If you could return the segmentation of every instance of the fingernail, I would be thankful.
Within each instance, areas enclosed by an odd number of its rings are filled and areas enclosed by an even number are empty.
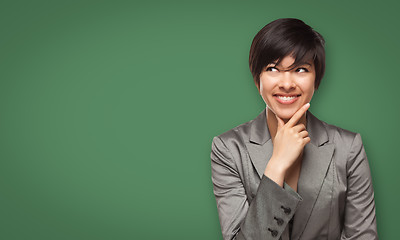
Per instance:
[[[307,103],[306,105],[307,107],[310,106],[310,103]]]

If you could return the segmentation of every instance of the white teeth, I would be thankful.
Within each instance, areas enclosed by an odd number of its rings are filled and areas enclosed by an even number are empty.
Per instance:
[[[297,96],[288,97],[284,96],[278,96],[278,98],[283,100],[286,101],[291,100],[297,97]]]

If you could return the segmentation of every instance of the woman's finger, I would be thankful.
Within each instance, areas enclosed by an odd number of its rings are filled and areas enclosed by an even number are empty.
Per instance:
[[[293,128],[295,132],[300,132],[304,130],[306,130],[306,128],[304,124],[298,124],[293,127]]]
[[[299,136],[302,138],[308,137],[308,132],[306,131],[301,131],[300,133],[299,131]]]
[[[310,106],[310,103],[307,103],[298,110],[296,112],[286,124],[290,127],[293,127],[297,123],[307,110]]]

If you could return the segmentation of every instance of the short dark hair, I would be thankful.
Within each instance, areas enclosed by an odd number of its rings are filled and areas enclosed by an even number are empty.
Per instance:
[[[283,58],[289,55],[296,59],[295,60],[291,67],[295,67],[302,64],[306,61],[313,60],[316,73],[315,84],[314,86],[317,90],[325,71],[325,51],[324,47],[325,41],[321,34],[320,34],[302,21],[294,18],[282,18],[271,22],[265,26],[258,32],[254,38],[250,49],[249,60],[249,67],[256,85],[259,86],[260,82],[260,75],[265,66],[271,63],[276,63],[278,65]]]

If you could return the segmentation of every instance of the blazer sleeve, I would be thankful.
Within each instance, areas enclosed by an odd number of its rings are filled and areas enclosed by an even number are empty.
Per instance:
[[[360,134],[357,133],[354,139],[351,147],[347,164],[347,189],[344,220],[344,225],[341,237],[342,240],[347,239],[347,240],[354,239],[358,240],[363,239],[373,240],[378,239],[376,222],[375,209],[374,194],[370,170],[367,158]]]
[[[302,199],[298,194],[285,183],[285,189],[280,186],[263,174],[255,196],[250,205],[247,199],[243,182],[236,165],[234,157],[238,158],[240,156],[233,156],[229,149],[219,137],[214,137],[212,144],[211,159],[211,164],[213,189],[217,205],[222,233],[224,240],[230,240],[234,239],[239,240],[279,239],[285,229],[288,225],[289,220],[293,217],[299,203]]]

